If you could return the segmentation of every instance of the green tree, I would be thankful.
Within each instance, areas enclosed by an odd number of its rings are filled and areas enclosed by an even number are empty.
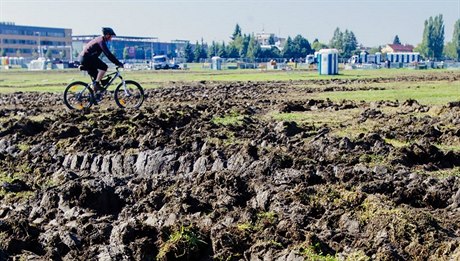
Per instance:
[[[236,24],[234,31],[231,37],[232,40],[235,40],[238,36],[242,36],[242,32],[240,27],[239,24]]]
[[[200,48],[201,46],[200,53],[200,59],[206,59],[207,57],[207,44],[203,42],[205,41],[202,38],[201,40],[201,44]]]
[[[227,54],[227,50],[226,52],[227,46],[226,48],[225,42],[221,42],[223,43],[220,45],[219,44],[217,55],[220,57],[228,57]]]
[[[269,49],[261,49],[261,50],[257,58],[277,58],[281,57],[281,53],[279,49],[277,47],[273,46]]]
[[[345,30],[345,31],[343,35],[342,48],[342,53],[343,57],[348,58],[352,56],[358,45],[357,39],[352,31]]]
[[[239,52],[239,57],[242,58],[246,58],[247,53],[250,39],[250,36],[244,34],[242,38],[241,47],[240,45]]]
[[[398,35],[397,35],[394,37],[393,44],[396,44],[401,45],[401,43]]]
[[[193,61],[196,62],[200,62],[201,54],[201,50],[202,50],[201,46],[197,40],[195,45],[194,52],[194,57]]]
[[[282,52],[282,57],[285,58],[290,59],[288,58],[293,58],[295,54],[293,41],[292,40],[290,36],[289,35],[285,43]]]
[[[234,44],[229,44],[226,51],[228,59],[229,58],[238,58],[239,56],[239,51]]]
[[[297,58],[302,57],[306,57],[306,55],[314,53],[313,52],[313,51],[310,44],[308,40],[300,35],[297,35],[293,40],[294,53],[295,53],[294,57]]]
[[[22,55],[21,49],[18,48],[16,51],[16,57],[21,57]]]
[[[193,62],[194,58],[194,54],[192,46],[188,41],[184,48],[184,57],[186,61],[187,62],[189,62],[187,63]]]
[[[343,40],[344,36],[342,32],[341,32],[339,27],[337,27],[334,32],[334,34],[330,42],[329,46],[332,48],[334,48],[340,51],[342,48],[343,44]]]
[[[218,50],[218,46],[216,42],[214,41],[212,41],[212,42],[208,49],[208,58],[213,58],[211,57],[217,56]]]
[[[455,47],[453,42],[449,42],[444,46],[443,53],[443,57],[445,57],[453,59],[457,59],[458,55],[456,52]]]
[[[318,41],[320,40],[316,39],[315,39],[312,44],[311,46],[313,50],[312,50],[313,52],[318,51],[321,49],[327,48],[329,47],[325,44]]]
[[[272,33],[269,37],[268,42],[268,44],[273,46],[274,44],[275,46],[275,39],[273,34]]]
[[[234,53],[236,51],[233,51],[232,52],[232,56],[234,56],[233,58],[238,58],[240,55],[240,50],[242,49],[243,45],[243,36],[239,35],[237,35],[234,40],[229,43],[229,47],[227,48],[232,48],[232,50],[235,49],[238,54],[235,56]],[[228,53],[230,53],[229,51]]]
[[[442,57],[443,50],[444,46],[444,27],[443,18],[442,14],[435,17],[431,17],[427,20],[425,20],[423,36],[422,43],[420,47],[420,50],[425,57],[429,58],[433,58],[437,59]]]
[[[254,59],[259,57],[261,53],[261,48],[260,43],[257,42],[254,35],[251,35],[250,38],[248,46],[248,48],[246,56],[247,58]]]
[[[460,59],[460,19],[456,21],[456,22],[454,25],[454,30],[453,34],[452,43],[454,50],[457,56],[456,57],[459,61]]]
[[[4,49],[0,49],[0,57],[6,56],[6,51]]]

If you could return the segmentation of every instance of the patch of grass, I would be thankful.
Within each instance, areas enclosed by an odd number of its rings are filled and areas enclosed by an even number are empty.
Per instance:
[[[7,249],[8,245],[6,241],[9,239],[9,235],[5,231],[1,231],[0,234],[0,248],[5,249]]]
[[[21,177],[14,174],[9,174],[6,172],[0,172],[0,183],[2,183],[6,182],[10,183],[17,179],[20,179]]]
[[[268,71],[256,69],[240,70],[242,69],[217,71],[201,69],[201,64],[189,64],[191,69],[186,71],[173,70],[155,71],[148,70],[134,71],[125,70],[123,73],[124,78],[137,81],[146,89],[164,86],[172,82],[223,81],[298,81],[319,80],[342,79],[360,79],[385,78],[427,75],[434,75],[447,72],[445,70],[432,70],[428,71],[416,70],[407,70],[403,69],[397,70],[391,69],[369,70],[341,70],[339,75],[319,75],[317,71],[298,70],[286,71],[282,71],[278,70]],[[65,70],[37,71],[17,70],[1,71],[2,77],[0,84],[0,92],[4,93],[9,92],[23,91],[52,92],[63,92],[64,88],[71,82],[76,81],[89,81],[89,77],[85,74],[76,69],[67,69]],[[384,83],[371,84],[377,86],[385,86]],[[411,88],[417,88],[417,83],[412,83]],[[391,87],[391,83],[386,85]]]
[[[347,137],[351,139],[356,139],[359,135],[363,133],[366,134],[372,132],[376,127],[378,123],[376,121],[369,119],[362,123],[355,123],[350,119],[337,128],[331,131],[331,135],[334,135],[340,137]]]
[[[18,144],[18,149],[22,151],[26,151],[30,150],[30,148],[31,146],[27,144],[23,143],[19,143],[21,144]]]
[[[273,225],[277,222],[278,218],[278,215],[274,212],[271,211],[267,212],[261,212],[257,214],[257,220],[253,223],[251,222],[241,223],[236,226],[237,229],[245,233],[250,233],[254,231],[260,231],[264,229],[265,227]]]
[[[219,137],[207,137],[205,140],[211,144],[214,144],[220,146],[224,146],[224,147],[232,145],[243,144],[246,142],[243,138],[239,138],[235,137],[235,133],[231,131],[227,130],[223,130],[220,134]]]
[[[400,148],[409,146],[410,144],[410,143],[394,139],[392,139],[384,138],[385,142],[391,145],[396,148]]]
[[[134,133],[135,129],[136,129],[134,125],[129,122],[130,123],[117,123],[116,125],[112,127],[112,131],[110,135],[110,137],[115,138],[117,138],[125,134],[130,134]]]
[[[369,164],[367,165],[373,166],[385,163],[387,162],[387,156],[383,155],[368,154],[364,154],[360,156],[359,161],[359,162]]]
[[[316,126],[326,125],[336,126],[350,121],[354,119],[358,115],[359,111],[358,109],[351,109],[347,110],[341,110],[337,111],[325,110],[320,110],[300,112],[283,113],[275,112],[267,113],[266,118],[272,119],[278,121],[292,121],[296,122],[300,124],[313,124]]]
[[[437,147],[441,150],[445,152],[451,151],[456,152],[460,152],[460,145],[450,145],[440,144],[436,144],[436,148]]]
[[[23,180],[24,176],[28,174],[32,173],[32,169],[25,163],[16,166],[12,164],[12,163],[5,167],[9,171],[4,171],[0,172],[0,184],[7,183],[12,183],[16,180]],[[0,197],[6,200],[11,199],[27,199],[36,194],[32,191],[10,192],[5,191],[3,188],[0,188]]]
[[[443,105],[453,101],[458,101],[458,86],[448,81],[437,81],[435,82],[403,82],[395,84],[396,83],[379,83],[371,84],[375,87],[383,87],[383,90],[365,90],[347,91],[327,92],[315,94],[316,98],[324,99],[328,98],[334,101],[344,100],[342,99],[350,100],[372,102],[372,101],[389,100],[393,101],[397,100],[401,102],[410,99],[416,99],[420,104],[429,105]]]
[[[271,225],[275,223],[278,217],[276,213],[271,211],[269,212],[262,212],[257,214],[258,219],[258,223],[261,225]]]
[[[228,115],[226,115],[222,117],[215,117],[210,121],[217,125],[222,125],[226,126],[231,125],[242,125],[243,123],[244,116],[236,112],[232,112]]]
[[[439,222],[432,213],[422,208],[411,208],[404,204],[397,205],[388,197],[376,194],[369,194],[363,202],[356,212],[356,216],[363,231],[385,231],[390,244],[397,244],[412,245],[415,251],[421,255],[426,257],[432,247],[432,243],[420,242],[420,231],[429,229],[435,231]],[[426,242],[435,242],[433,238]]]
[[[254,228],[254,226],[252,224],[248,223],[242,223],[237,225],[237,229],[243,232],[249,232],[253,230]]]
[[[365,251],[359,250],[354,252],[346,256],[345,261],[369,261],[372,259],[363,252]]]
[[[312,245],[303,244],[299,246],[299,253],[308,260],[321,261],[339,261],[339,259],[335,256],[333,256],[329,254],[324,255],[320,249],[320,247],[319,243],[316,244],[312,246]]]
[[[277,248],[281,248],[279,249],[283,248],[283,244],[274,240],[270,240],[269,243],[271,245]]]
[[[180,258],[185,256],[189,256],[190,254],[199,250],[202,245],[207,243],[202,240],[200,235],[198,231],[191,225],[187,226],[182,226],[177,230],[173,231],[170,235],[168,239],[160,248],[157,257],[158,260],[162,260],[166,258],[168,254],[174,254],[174,258]]]
[[[371,195],[365,199],[363,203],[361,204],[362,210],[359,215],[359,221],[364,224],[375,219],[378,219],[382,217],[386,217],[386,219],[399,219],[403,218],[406,214],[404,210],[400,208],[389,206],[383,204],[380,199],[375,196]]]
[[[332,206],[340,208],[344,206],[347,206],[360,204],[362,196],[362,194],[358,192],[352,190],[348,190],[336,185],[331,185],[325,189],[317,191],[313,194],[308,194],[300,195],[302,201],[312,206]]]
[[[27,200],[35,195],[35,192],[31,191],[12,192],[6,192],[3,188],[1,189],[0,190],[0,198],[6,202],[6,201],[13,200]]]
[[[460,177],[460,167],[453,167],[455,168],[447,169],[443,169],[435,171],[418,171],[419,174],[424,175],[432,176],[440,178],[455,177]]]

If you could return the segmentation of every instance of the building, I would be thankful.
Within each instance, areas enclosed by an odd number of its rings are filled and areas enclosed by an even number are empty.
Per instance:
[[[270,49],[274,46],[281,50],[285,43],[286,39],[278,37],[274,34],[272,33],[268,33],[262,32],[260,33],[256,33],[255,37],[256,41],[260,44],[262,49]]]
[[[109,42],[108,46],[111,51],[117,58],[122,59],[144,59],[147,57],[151,57],[154,49],[158,43],[158,39],[150,37],[143,37],[121,36],[116,36]],[[72,39],[73,51],[74,49],[73,56],[74,58],[79,57],[78,56],[88,42],[101,35],[81,35],[79,36],[73,36]]]
[[[126,59],[145,60],[150,60],[153,55],[167,55],[171,57],[179,56],[181,50],[183,50],[188,41],[180,40],[171,41],[171,43],[159,42],[157,37],[144,37],[122,36],[116,36],[109,42],[108,46],[112,53],[119,59],[128,60]],[[72,37],[73,53],[73,57],[76,58],[83,49],[86,44],[93,39],[100,35],[81,35]]]
[[[55,28],[31,26],[27,26],[15,25],[14,23],[0,22],[0,51],[2,56],[32,58],[44,57],[53,58],[58,58],[68,60],[72,52],[72,30],[63,28]]]
[[[413,52],[414,47],[411,45],[392,44],[387,44],[386,47],[382,48],[382,53],[409,53]]]

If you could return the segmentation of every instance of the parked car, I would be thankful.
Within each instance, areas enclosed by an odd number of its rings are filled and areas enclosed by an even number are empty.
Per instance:
[[[166,55],[157,55],[152,58],[151,68],[156,70],[163,69],[179,69],[179,65],[172,62],[169,59]]]

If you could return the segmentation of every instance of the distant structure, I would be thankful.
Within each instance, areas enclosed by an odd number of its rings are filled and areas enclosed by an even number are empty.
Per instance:
[[[339,73],[338,66],[338,50],[336,49],[322,49],[317,53],[318,67],[318,71],[320,75],[335,75]]]
[[[391,63],[399,63],[403,64],[408,63],[418,62],[421,60],[420,53],[416,52],[413,52],[414,47],[411,45],[392,44],[388,44],[386,47],[382,48],[382,53],[386,53],[386,60]]]
[[[381,49],[382,53],[409,53],[413,52],[414,47],[411,45],[392,44],[388,44],[383,48]]]
[[[71,57],[72,49],[72,30],[63,28],[54,28],[33,26],[15,25],[15,23],[9,22],[0,22],[0,50],[4,56],[13,57],[36,58],[51,54],[51,58],[67,58]]]
[[[149,60],[155,55],[167,55],[171,57],[180,57],[182,52],[189,41],[185,40],[175,40],[168,43],[159,41],[157,37],[146,37],[124,36],[118,36],[118,35],[109,42],[109,47],[115,56],[121,59],[126,59]],[[87,43],[99,35],[81,35],[72,37],[72,43],[74,52],[73,56],[77,57],[86,43]]]
[[[260,44],[262,49],[271,49],[272,47],[276,47],[281,50],[283,47],[285,43],[286,39],[277,36],[273,33],[270,33],[263,32],[259,33],[255,34],[256,41]]]

